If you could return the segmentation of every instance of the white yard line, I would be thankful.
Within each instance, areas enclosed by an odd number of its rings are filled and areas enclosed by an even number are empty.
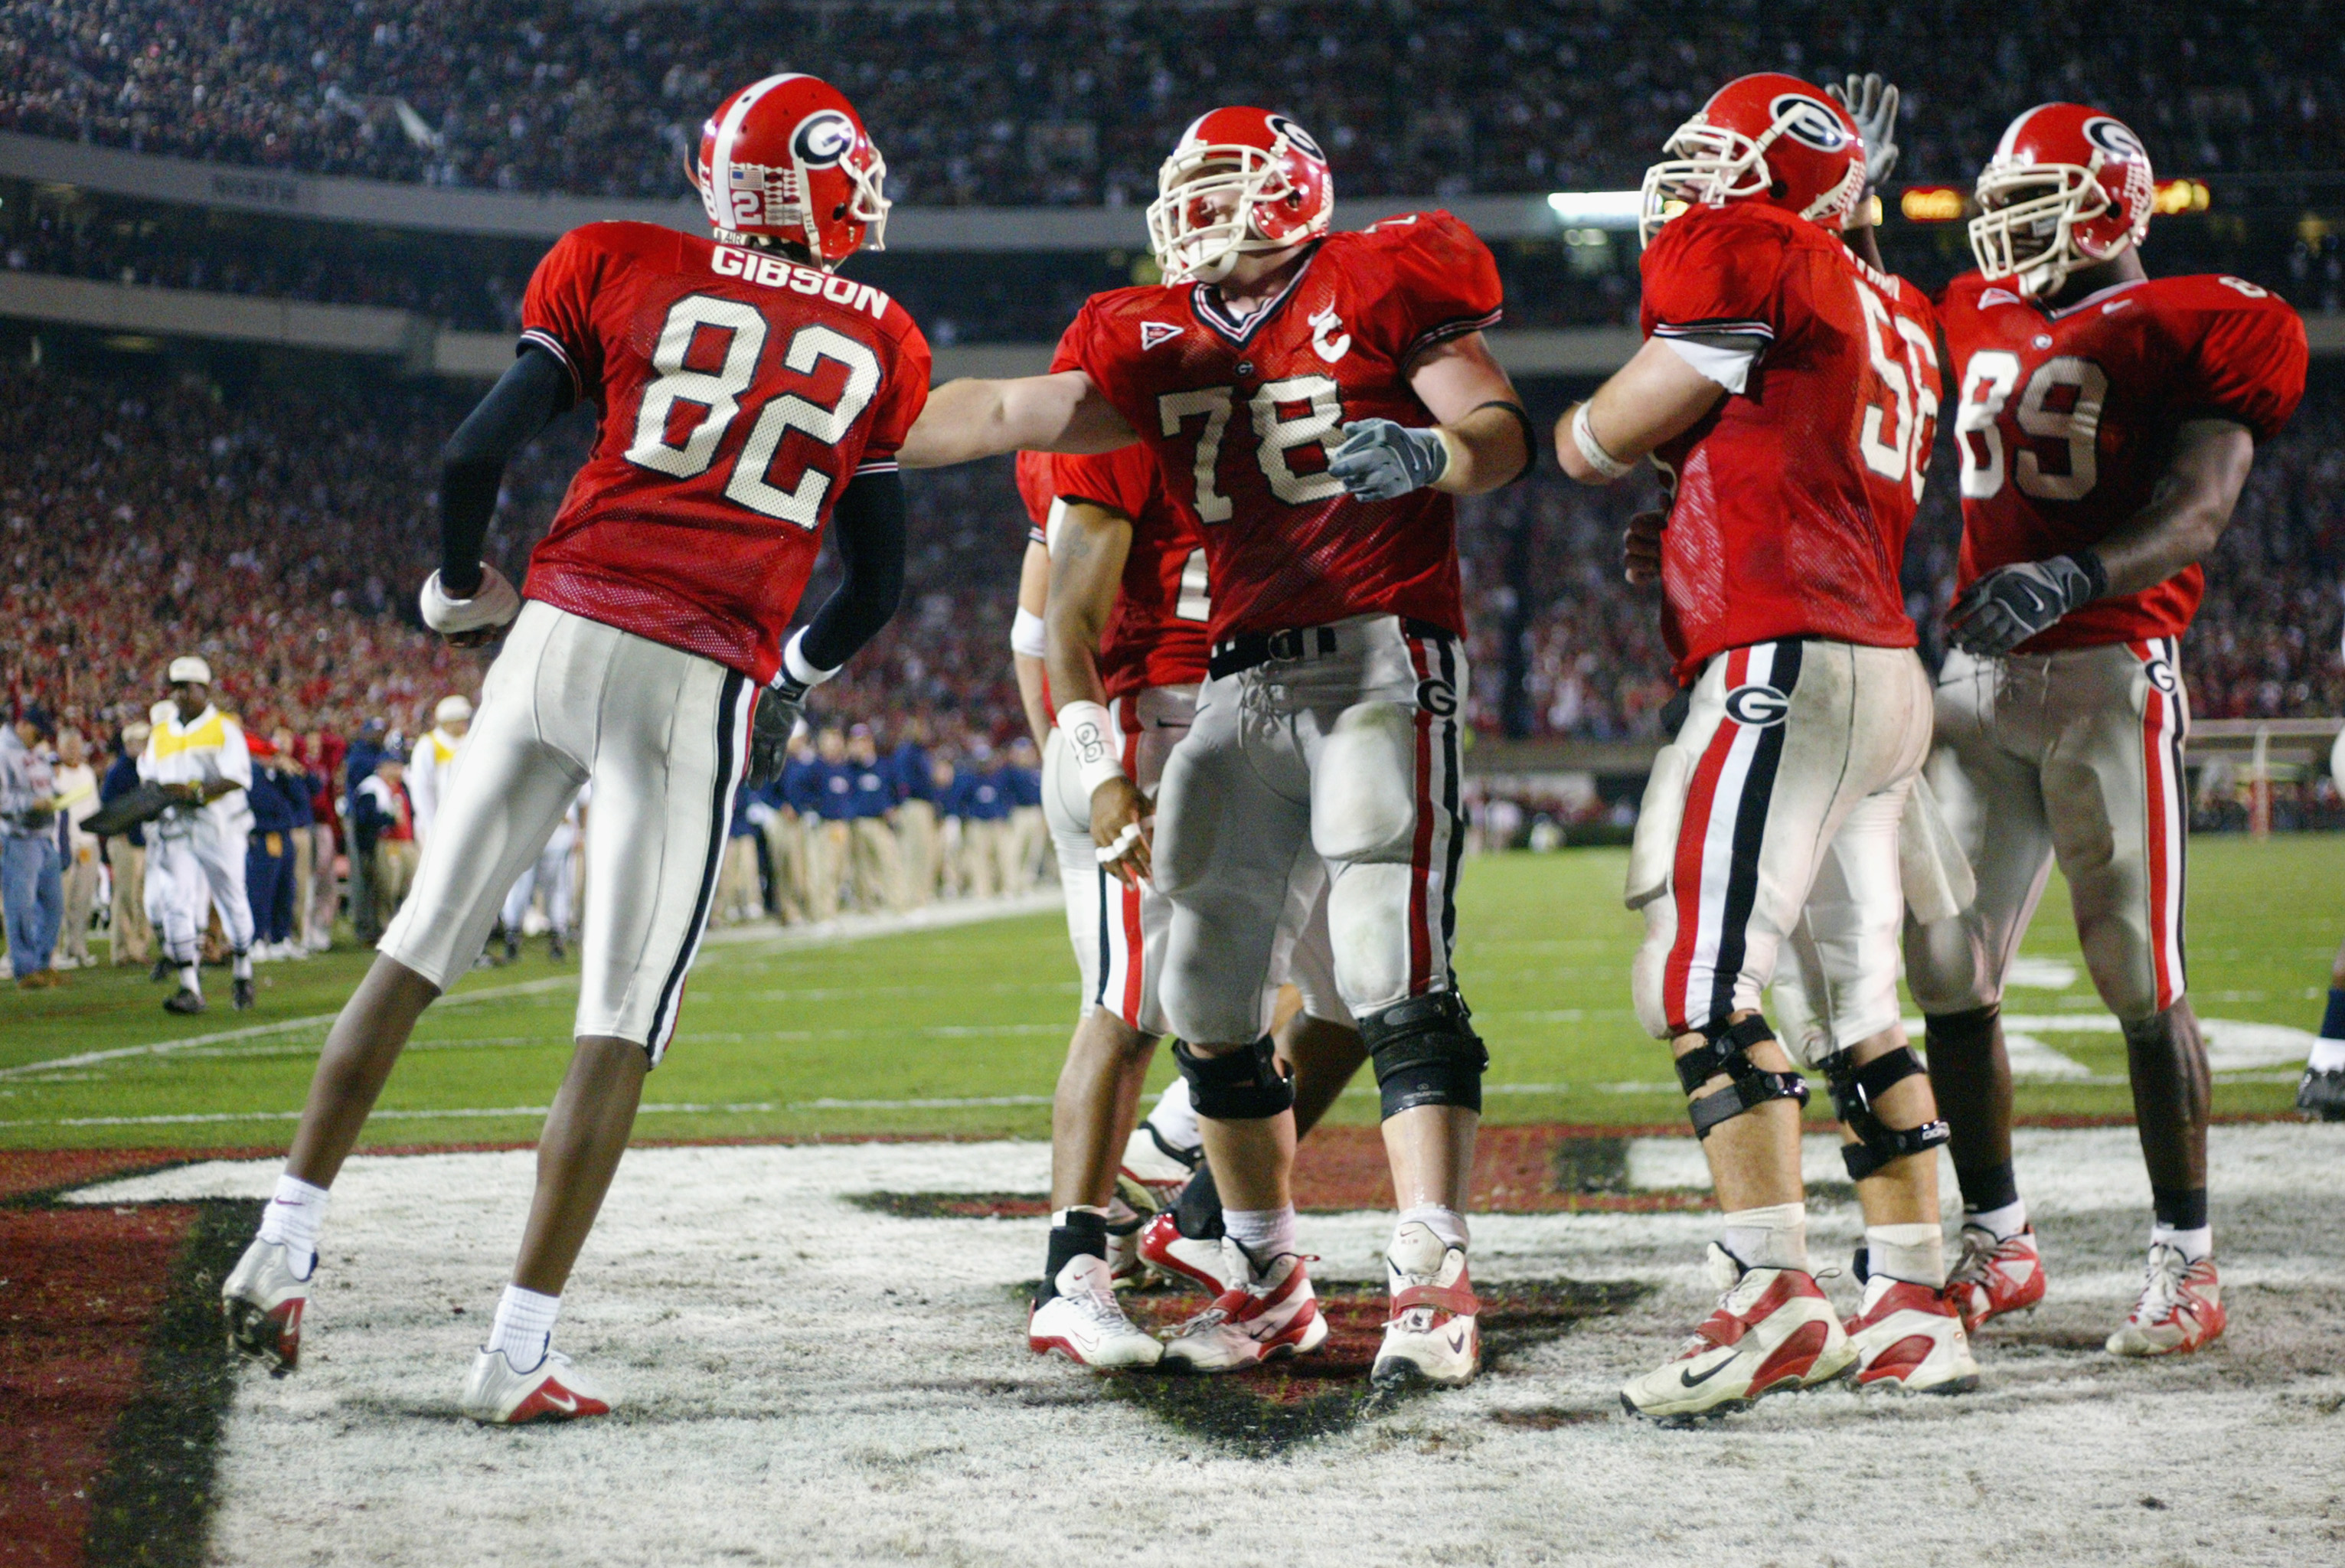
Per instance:
[[[776,952],[798,951],[1046,912],[1064,906],[1061,891],[1046,889],[1030,894],[979,901],[959,901],[892,915],[849,915],[816,926],[778,928],[757,924],[720,929],[705,937],[704,946],[758,947]],[[322,1013],[168,1040],[90,1052],[0,1067],[0,1080],[128,1059],[169,1055],[190,1049],[330,1026],[337,1013]],[[434,1004],[442,1009],[575,988],[577,976],[569,974],[502,985],[456,991]],[[110,1125],[99,1121],[55,1125]]]

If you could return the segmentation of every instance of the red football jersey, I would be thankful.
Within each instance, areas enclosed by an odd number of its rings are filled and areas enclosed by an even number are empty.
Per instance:
[[[1741,391],[1653,454],[1674,497],[1662,539],[1665,635],[1680,681],[1690,682],[1709,658],[1726,649],[1798,634],[1873,647],[1914,647],[1917,632],[1903,609],[1898,574],[1933,444],[1940,390],[1933,311],[1918,289],[1863,264],[1834,234],[1786,212],[1750,202],[1691,209],[1668,222],[1642,257],[1642,323],[1646,335],[1763,344]]]
[[[905,310],[870,284],[649,224],[606,221],[568,232],[539,264],[523,302],[523,341],[550,349],[569,370],[578,399],[601,405],[600,437],[530,563],[524,596],[723,664],[764,683],[779,669],[779,646],[816,560],[831,506],[855,474],[893,470],[894,453],[927,401],[929,348]]]
[[[2224,417],[2246,425],[2259,443],[2279,431],[2304,392],[2308,361],[2306,331],[2293,309],[2261,287],[2235,278],[2203,276],[2147,280],[2117,286],[2051,310],[1971,273],[1954,280],[1941,298],[1941,318],[1960,392],[1955,417],[1964,524],[1958,580],[1964,585],[1995,566],[2056,556],[2095,545],[2147,505],[2164,471],[2178,424],[2196,418]],[[2103,598],[2077,609],[2017,648],[2031,653],[2182,635],[2203,596],[2204,573],[2198,565],[2137,594]]]
[[[1392,218],[1365,231],[1334,234],[1315,244],[1281,296],[1243,321],[1231,316],[1211,285],[1136,287],[1093,296],[1063,336],[1052,369],[1081,368],[1153,450],[1172,499],[1201,522],[1213,581],[1212,636],[1320,625],[1366,613],[1396,613],[1463,633],[1452,497],[1427,488],[1380,504],[1354,501],[1326,469],[1332,433],[1340,424],[1377,416],[1418,428],[1435,423],[1406,380],[1412,359],[1430,344],[1492,326],[1500,317],[1501,286],[1491,253],[1461,221],[1440,211]]]
[[[1108,453],[1077,457],[1021,451],[1017,459],[1018,482],[1030,515],[1049,542],[1061,500],[1087,501],[1126,516],[1133,526],[1115,606],[1103,630],[1096,666],[1110,700],[1152,687],[1186,687],[1205,679],[1209,655],[1208,567],[1201,530],[1166,496],[1152,453],[1141,443]]]

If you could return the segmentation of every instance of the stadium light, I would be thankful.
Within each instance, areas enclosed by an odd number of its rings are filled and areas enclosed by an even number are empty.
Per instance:
[[[1562,191],[1550,194],[1546,200],[1558,221],[1564,226],[1629,230],[1638,227],[1641,208],[1641,192],[1637,190],[1614,190],[1610,191]]]
[[[2159,216],[2207,211],[2211,199],[2209,188],[2204,182],[2188,178],[2157,181],[2154,209]]]
[[[1908,220],[1918,222],[1943,222],[1957,220],[1964,216],[1966,201],[1965,194],[1957,188],[1943,186],[1916,186],[1907,188],[1901,196],[1899,206],[1902,216]]]

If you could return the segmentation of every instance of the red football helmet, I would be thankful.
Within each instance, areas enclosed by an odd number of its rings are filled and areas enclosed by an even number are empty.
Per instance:
[[[1821,90],[1788,74],[1761,73],[1738,77],[1717,91],[1664,145],[1665,160],[1650,167],[1641,189],[1640,238],[1648,245],[1661,224],[1685,206],[1761,200],[1838,232],[1853,219],[1864,188],[1864,158],[1859,129],[1844,107]]]
[[[1327,232],[1334,199],[1332,171],[1317,143],[1285,115],[1234,106],[1212,111],[1190,124],[1160,169],[1160,195],[1146,212],[1152,247],[1165,282],[1217,281],[1227,275],[1241,254],[1282,250]]]
[[[1976,198],[1982,211],[1968,226],[1972,247],[1983,276],[1992,280],[2016,276],[2018,291],[2028,298],[2055,292],[2072,270],[2109,260],[2144,239],[2154,209],[2155,184],[2150,160],[2140,139],[2122,121],[2085,106],[2055,102],[2031,108],[2010,124],[1977,180]]]
[[[796,73],[770,76],[736,91],[705,124],[690,173],[713,227],[722,234],[761,237],[804,249],[816,263],[828,270],[862,247],[882,250],[888,202],[881,192],[886,166],[849,100],[835,87],[815,76]]]

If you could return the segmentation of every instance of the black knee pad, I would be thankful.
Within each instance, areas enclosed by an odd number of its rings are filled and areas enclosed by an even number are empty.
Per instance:
[[[1456,992],[1441,992],[1411,998],[1359,1020],[1360,1034],[1373,1062],[1380,1090],[1382,1116],[1387,1118],[1417,1105],[1452,1105],[1477,1112],[1482,1108],[1481,1077],[1488,1064],[1487,1051],[1470,1025],[1470,1011]]]
[[[1797,1072],[1772,1072],[1757,1067],[1746,1053],[1756,1045],[1777,1038],[1761,1016],[1755,1014],[1731,1025],[1721,1021],[1701,1027],[1704,1044],[1675,1060],[1676,1070],[1686,1094],[1693,1095],[1712,1077],[1724,1074],[1730,1081],[1725,1088],[1690,1102],[1689,1115],[1699,1138],[1706,1139],[1712,1128],[1774,1099],[1792,1099],[1804,1107],[1811,1095],[1804,1079]]]
[[[1857,1136],[1858,1142],[1842,1145],[1842,1154],[1851,1179],[1861,1182],[1895,1160],[1937,1148],[1950,1140],[1950,1129],[1944,1120],[1933,1120],[1912,1128],[1891,1128],[1882,1122],[1873,1105],[1893,1085],[1926,1070],[1910,1046],[1903,1046],[1861,1065],[1854,1064],[1849,1051],[1835,1052],[1821,1064],[1839,1121]]]
[[[1213,1058],[1192,1054],[1185,1043],[1175,1043],[1174,1060],[1190,1085],[1193,1107],[1201,1116],[1217,1120],[1258,1120],[1274,1116],[1290,1110],[1294,1101],[1291,1082],[1278,1071],[1272,1040],[1267,1035],[1253,1044]]]

